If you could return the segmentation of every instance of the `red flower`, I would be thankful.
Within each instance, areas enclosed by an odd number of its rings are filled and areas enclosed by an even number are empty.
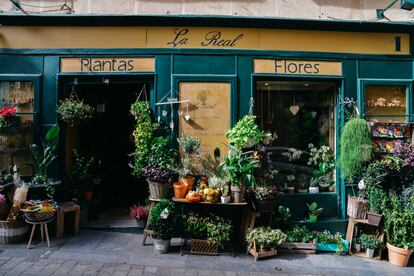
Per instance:
[[[5,107],[3,106],[0,110],[0,116],[4,118],[9,117],[10,117],[14,116],[16,112],[16,108],[12,106],[10,107]]]

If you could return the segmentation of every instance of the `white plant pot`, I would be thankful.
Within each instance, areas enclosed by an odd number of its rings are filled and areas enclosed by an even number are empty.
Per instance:
[[[366,254],[368,258],[373,258],[374,256],[375,249],[371,249],[367,248],[366,250]]]
[[[154,250],[156,254],[162,254],[167,253],[168,250],[170,245],[170,240],[162,240],[154,239]]]
[[[223,196],[219,197],[221,198],[221,203],[226,204],[228,204],[230,202],[231,198],[231,196]]]
[[[314,194],[319,193],[319,187],[309,187],[309,193]]]

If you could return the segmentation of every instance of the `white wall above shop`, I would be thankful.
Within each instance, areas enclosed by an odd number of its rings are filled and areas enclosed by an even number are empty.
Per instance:
[[[144,14],[180,14],[203,15],[224,15],[270,17],[320,19],[353,20],[376,20],[376,8],[384,8],[393,1],[391,0],[203,0],[85,0],[66,0],[70,7],[72,1],[75,14],[135,14],[139,15]],[[21,3],[22,7],[29,12],[37,13],[41,12],[45,12],[52,9],[59,9],[60,5],[64,4],[65,0],[14,0]],[[400,0],[392,8],[385,13],[386,17],[391,21],[414,21],[414,12],[400,9]],[[0,0],[0,13],[17,13],[12,4],[9,0]],[[63,13],[59,11],[49,12],[46,13]]]

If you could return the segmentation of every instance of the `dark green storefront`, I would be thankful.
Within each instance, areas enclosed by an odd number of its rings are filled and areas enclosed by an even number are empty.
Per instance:
[[[241,117],[249,112],[249,103],[255,92],[257,81],[330,82],[336,85],[336,106],[347,97],[357,101],[360,111],[364,116],[366,86],[392,86],[405,87],[406,101],[404,120],[410,121],[414,119],[412,89],[413,82],[412,29],[411,24],[265,19],[215,17],[145,16],[141,17],[87,16],[4,16],[0,17],[0,82],[33,82],[34,102],[33,106],[34,128],[34,140],[38,141],[44,131],[57,122],[56,105],[63,96],[65,83],[134,83],[138,86],[145,83],[154,112],[159,112],[155,104],[163,99],[167,91],[180,91],[180,83],[226,83],[230,85],[229,112],[229,123],[233,124]],[[296,218],[305,217],[307,210],[303,206],[304,202],[317,201],[325,208],[325,223],[320,224],[321,228],[332,227],[344,229],[346,219],[346,199],[351,190],[336,174],[336,192],[285,195],[283,199],[291,208]],[[344,120],[344,110],[335,108],[335,141],[338,141],[339,133]],[[76,62],[101,62],[106,58],[113,61],[112,65],[76,69]],[[54,170],[54,174],[63,175],[65,166],[65,138],[63,141],[59,165]],[[136,59],[139,68],[117,67],[118,62]],[[278,71],[278,61],[296,63],[288,70]],[[326,68],[312,72],[313,64],[326,64]],[[334,142],[334,147],[338,153],[338,143]],[[274,68],[268,64],[277,64]]]

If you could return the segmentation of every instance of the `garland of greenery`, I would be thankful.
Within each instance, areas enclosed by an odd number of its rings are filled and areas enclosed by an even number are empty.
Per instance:
[[[131,114],[133,114],[135,118],[136,124],[135,130],[133,132],[135,146],[134,165],[134,171],[133,171],[136,176],[140,175],[142,170],[147,164],[147,159],[151,149],[151,141],[153,137],[153,126],[151,116],[151,111],[149,103],[145,101],[137,101],[131,105]]]
[[[351,177],[357,174],[362,169],[364,164],[371,159],[373,152],[373,147],[371,138],[370,133],[370,129],[368,123],[364,119],[356,118],[352,118],[345,123],[340,141],[340,156],[339,163],[341,170],[342,175],[345,177]]]

